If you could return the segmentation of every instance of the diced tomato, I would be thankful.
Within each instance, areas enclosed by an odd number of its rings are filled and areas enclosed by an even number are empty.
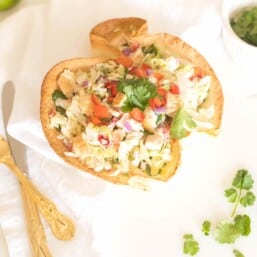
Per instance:
[[[170,85],[170,91],[171,93],[176,95],[180,94],[180,91],[178,85],[177,85],[173,83],[173,84]]]
[[[146,71],[151,69],[151,67],[147,64],[143,63],[141,66],[142,69]]]
[[[157,88],[157,90],[158,94],[164,97],[167,95],[167,90],[166,90],[163,88]]]
[[[164,106],[166,104],[166,100],[167,90],[166,90],[162,88],[157,88],[157,91],[159,95],[151,99],[150,98],[149,104],[153,110],[160,107]]]
[[[204,73],[202,69],[198,67],[195,67],[194,70],[195,75],[199,78],[202,78],[204,75]]]
[[[109,90],[111,94],[111,96],[115,97],[117,93],[117,82],[115,81],[109,81],[105,83],[105,87],[108,89],[109,89]]]
[[[101,144],[105,146],[109,145],[110,141],[108,136],[104,135],[98,135],[98,140]]]
[[[158,80],[162,80],[164,78],[164,74],[163,74],[159,72],[155,72],[154,75],[154,77]]]
[[[114,98],[112,97],[114,96],[109,95],[107,98],[107,103],[111,104],[112,103]]]
[[[155,97],[151,99],[150,98],[149,104],[153,110],[160,107],[164,106],[166,102],[165,98],[161,96],[157,96]]]
[[[131,57],[123,55],[119,56],[116,60],[117,63],[123,65],[123,66],[128,68],[132,66],[133,64],[133,59]]]
[[[96,117],[101,119],[104,118],[109,118],[110,116],[109,111],[107,106],[102,104],[96,105],[94,103],[93,108],[93,113],[95,117],[96,115]]]
[[[134,107],[130,113],[131,118],[132,118],[137,121],[140,122],[142,122],[144,120],[145,116],[144,112],[138,108],[135,107],[135,109]]]
[[[204,77],[204,75],[205,75],[203,70],[199,67],[194,67],[194,73],[190,78],[190,80],[194,80],[196,78],[200,79]]]
[[[152,68],[148,65],[144,63],[141,66],[137,67],[132,67],[132,69],[130,71],[131,74],[135,75],[140,78],[143,78],[148,77],[149,74],[148,74],[151,69]]]
[[[134,44],[130,45],[130,48],[131,52],[135,52],[139,47],[139,43],[135,42],[137,43],[132,43]]]
[[[145,70],[141,68],[137,68],[135,71],[136,76],[140,78],[144,78],[147,77],[147,73],[146,70]]]
[[[101,99],[100,101],[99,97],[94,94],[92,94],[91,97],[92,102],[97,105],[101,104]]]
[[[91,122],[96,125],[100,125],[101,124],[101,120],[98,118],[94,116],[91,116],[90,119]]]

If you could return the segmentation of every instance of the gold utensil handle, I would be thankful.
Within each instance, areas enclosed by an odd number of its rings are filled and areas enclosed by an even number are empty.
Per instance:
[[[9,160],[5,162],[14,173],[19,180],[23,187],[27,188],[27,193],[29,198],[34,201],[42,215],[44,216],[48,223],[55,237],[61,240],[67,240],[71,239],[74,235],[74,230],[75,230],[73,222],[67,217],[60,213],[54,204],[47,198],[41,194],[33,184],[17,166],[13,161]]]
[[[35,257],[52,257],[52,256],[48,248],[44,231],[43,226],[41,222],[37,207],[33,199],[30,199],[30,197],[29,193],[26,188],[23,184],[21,184],[21,188],[23,199],[23,200],[27,222],[29,236],[31,243],[33,255]]]
[[[67,217],[59,212],[55,205],[48,199],[42,195],[39,191],[37,191],[33,184],[29,183],[28,188],[31,190],[32,196],[36,202],[39,210],[43,216],[44,216],[51,228],[53,233],[56,237],[57,238],[61,240],[70,240],[74,235],[74,225],[72,221]]]

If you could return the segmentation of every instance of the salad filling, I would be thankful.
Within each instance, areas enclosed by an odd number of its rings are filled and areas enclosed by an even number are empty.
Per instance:
[[[114,176],[122,173],[127,174],[144,174],[148,176],[167,176],[169,164],[172,160],[172,142],[186,136],[193,130],[201,126],[212,127],[211,123],[206,122],[214,115],[214,107],[202,108],[203,104],[208,95],[211,83],[211,77],[203,72],[200,67],[195,66],[187,61],[173,56],[165,57],[155,45],[143,46],[134,43],[121,46],[122,55],[116,59],[94,65],[84,70],[80,69],[72,70],[65,69],[59,76],[57,82],[57,87],[52,95],[53,107],[49,113],[50,128],[58,131],[58,138],[66,147],[66,156],[77,158],[90,168],[97,172],[107,171]]]

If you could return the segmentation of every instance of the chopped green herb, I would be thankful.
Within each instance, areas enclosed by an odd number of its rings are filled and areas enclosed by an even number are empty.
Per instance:
[[[119,159],[120,158],[116,157],[112,159],[112,162],[115,163],[119,163]]]
[[[63,115],[67,114],[66,113],[66,111],[63,107],[59,106],[56,106],[56,111]]]
[[[210,221],[206,220],[205,220],[202,225],[202,231],[207,237],[209,235],[210,231],[211,225]]]
[[[154,135],[154,133],[145,129],[143,133],[144,133],[144,136],[153,135]]]
[[[144,55],[151,54],[153,56],[157,56],[159,53],[158,48],[153,44],[152,44],[148,46],[143,46],[142,49],[142,53],[143,51]]]
[[[235,249],[233,251],[235,257],[244,257],[244,256],[239,250]]]
[[[245,8],[243,9],[232,18],[230,22],[232,28],[237,35],[243,40],[248,43],[252,45],[257,46],[257,5],[253,7]]]
[[[59,99],[67,99],[67,98],[63,93],[61,90],[57,89],[53,92],[52,96],[52,100],[55,102],[57,99],[61,98]]]
[[[156,124],[157,126],[164,122],[166,118],[166,116],[163,112],[161,115],[160,113],[157,117]]]
[[[151,176],[151,169],[150,165],[147,164],[145,170],[146,174],[150,176]]]
[[[199,244],[194,238],[192,234],[185,234],[183,237],[184,241],[183,248],[183,253],[186,254],[193,256],[197,254],[198,253],[200,249]]]
[[[156,88],[156,86],[147,79],[145,78],[141,78],[137,79],[125,79],[120,81],[117,88],[120,92],[124,93],[127,97],[127,99],[121,109],[125,112],[130,112],[135,106],[143,111],[149,103],[149,100],[154,97],[158,95]]]
[[[61,125],[60,124],[56,127],[55,128],[56,130],[60,132],[61,130]]]
[[[184,137],[188,134],[189,130],[194,128],[198,125],[193,120],[189,114],[182,108],[178,110],[174,118],[171,128],[171,134],[172,138],[176,139],[180,139]]]

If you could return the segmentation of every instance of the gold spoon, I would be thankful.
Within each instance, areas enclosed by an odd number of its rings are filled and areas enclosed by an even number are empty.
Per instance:
[[[60,213],[56,207],[51,201],[41,194],[33,184],[21,170],[16,165],[11,153],[10,148],[7,142],[0,136],[0,162],[8,166],[13,172],[19,181],[25,189],[25,193],[22,194],[30,199],[30,201],[34,202],[34,206],[33,203],[29,211],[33,214],[39,218],[35,218],[35,222],[39,224],[38,219],[40,220],[39,216],[36,211],[38,209],[45,218],[50,226],[53,233],[58,239],[63,240],[67,240],[71,239],[74,235],[74,225],[72,221],[67,217]],[[42,234],[39,229],[38,231],[34,231],[35,234],[32,236],[40,236],[37,234]]]

